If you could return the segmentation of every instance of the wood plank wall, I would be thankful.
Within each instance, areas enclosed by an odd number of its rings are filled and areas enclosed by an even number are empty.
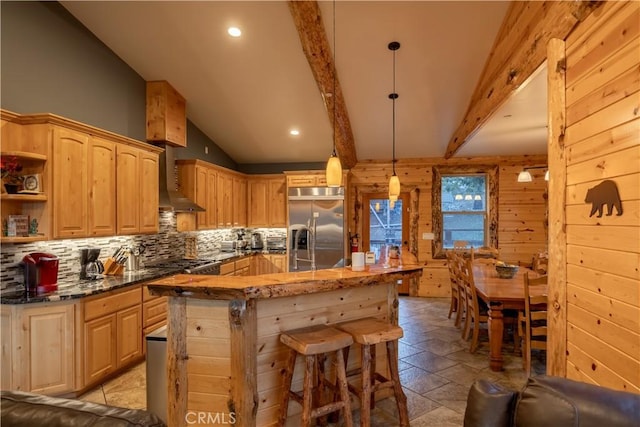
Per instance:
[[[417,221],[417,260],[426,266],[417,291],[417,296],[442,297],[449,296],[450,288],[448,272],[445,259],[433,259],[431,240],[422,240],[423,233],[431,233],[433,226],[431,200],[433,166],[470,165],[498,165],[499,214],[498,219],[498,242],[501,258],[508,262],[530,265],[534,253],[546,249],[547,238],[544,222],[546,218],[546,199],[547,183],[544,179],[544,169],[531,170],[533,181],[529,183],[517,183],[517,176],[524,166],[539,165],[546,165],[546,156],[508,156],[510,157],[434,159],[399,160],[396,164],[396,172],[400,178],[402,192],[417,191],[419,199]],[[349,185],[348,225],[350,233],[357,233],[362,237],[362,217],[361,194],[368,192],[387,192],[389,178],[391,174],[391,164],[371,161],[360,162],[351,170]]]
[[[566,294],[567,340],[566,377],[618,389],[640,393],[640,91],[640,2],[608,2],[598,11],[585,20],[566,40],[566,128],[564,153],[566,161],[566,241],[567,273]],[[587,191],[607,179],[617,183],[623,210],[622,216],[610,216],[590,217],[591,205],[584,202]]]

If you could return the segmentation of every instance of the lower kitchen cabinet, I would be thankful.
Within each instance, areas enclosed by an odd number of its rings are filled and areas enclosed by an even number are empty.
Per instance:
[[[143,354],[146,354],[146,341],[145,337],[150,333],[167,324],[167,316],[168,304],[167,297],[160,297],[150,294],[147,286],[142,286],[142,319],[143,325],[142,336]]]
[[[2,305],[2,389],[18,390],[51,395],[59,395],[73,392],[76,387],[76,372],[75,368],[76,340],[75,327],[78,314],[78,302],[58,302],[21,305]]]
[[[283,254],[258,254],[253,257],[251,264],[251,275],[255,275],[277,273],[286,272],[288,268],[287,256]]]
[[[85,389],[100,382],[115,371],[130,365],[142,358],[143,354],[142,341],[142,296],[140,286],[134,288],[100,294],[84,301],[84,370],[83,385]]]

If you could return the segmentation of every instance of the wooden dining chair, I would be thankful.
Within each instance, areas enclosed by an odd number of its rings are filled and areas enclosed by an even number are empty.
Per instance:
[[[528,271],[524,277],[525,312],[521,315],[520,320],[523,325],[524,331],[523,364],[527,376],[530,376],[531,368],[531,349],[546,350],[547,326],[547,295],[533,296],[530,293],[530,287],[538,285],[547,285],[547,275],[536,278],[530,278]]]
[[[462,335],[463,339],[468,340],[472,331],[472,338],[470,346],[470,352],[473,353],[477,349],[480,327],[480,323],[488,323],[488,308],[484,302],[478,299],[473,277],[472,261],[469,259],[460,264],[458,276],[458,280],[464,284],[465,290],[465,304],[466,310],[465,323]]]
[[[499,256],[499,253],[497,249],[488,248],[484,249],[476,249],[471,246],[470,252],[470,256],[472,263],[479,263],[491,265],[494,265],[496,261]]]
[[[534,254],[532,264],[532,269],[536,272],[540,274],[547,274],[548,264],[548,252],[539,252]]]
[[[461,303],[459,289],[456,274],[457,254],[453,251],[448,250],[446,253],[447,263],[450,279],[450,286],[451,298],[448,318],[450,319],[453,312],[456,312],[455,327],[459,326],[461,318],[461,309],[460,311]]]
[[[464,240],[454,240],[453,243],[453,248],[456,249],[465,249],[469,247],[469,242]]]

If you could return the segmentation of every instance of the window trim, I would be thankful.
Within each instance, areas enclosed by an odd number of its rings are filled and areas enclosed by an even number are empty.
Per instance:
[[[446,257],[446,253],[443,247],[443,221],[441,199],[442,176],[484,174],[486,175],[486,190],[488,197],[486,208],[486,223],[485,227],[486,239],[490,248],[498,249],[498,175],[499,171],[498,166],[484,165],[479,165],[475,166],[432,166],[432,215],[434,240],[432,242],[432,258],[437,259],[442,259]]]
[[[360,250],[370,250],[370,227],[369,206],[371,200],[388,198],[388,193],[365,193],[363,196],[363,219],[362,238]],[[399,195],[399,199],[402,200],[403,209],[402,216],[402,245],[407,251],[409,248],[409,227],[409,211],[410,197],[408,192],[403,192]]]

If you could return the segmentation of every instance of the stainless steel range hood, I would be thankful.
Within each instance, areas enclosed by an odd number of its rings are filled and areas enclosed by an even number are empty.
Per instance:
[[[159,208],[162,210],[172,210],[179,213],[188,213],[203,212],[206,210],[186,197],[177,190],[175,168],[174,147],[167,144],[156,144],[164,149],[164,152],[159,155]]]

